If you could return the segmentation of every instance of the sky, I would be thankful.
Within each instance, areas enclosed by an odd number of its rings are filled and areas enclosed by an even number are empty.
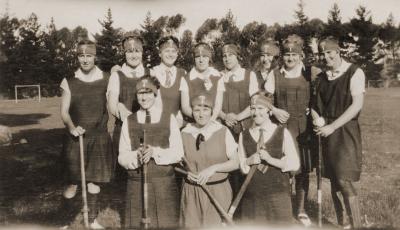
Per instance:
[[[111,8],[115,27],[120,27],[127,31],[140,27],[149,10],[154,20],[161,16],[171,16],[180,13],[187,19],[180,32],[188,28],[194,32],[208,18],[222,18],[230,9],[236,18],[237,25],[241,28],[248,23],[254,21],[261,22],[271,25],[275,23],[283,24],[294,22],[294,11],[297,7],[298,0],[0,0],[0,13],[4,14],[7,7],[10,15],[19,18],[26,18],[33,12],[38,15],[39,20],[42,25],[48,25],[52,16],[57,28],[67,27],[71,29],[79,25],[88,29],[89,33],[94,34],[102,30],[98,20],[104,19],[108,8]],[[355,16],[355,9],[360,5],[366,6],[372,13],[373,22],[378,23],[385,22],[391,11],[395,18],[395,22],[400,23],[395,13],[400,12],[400,0],[304,0],[306,15],[310,18],[318,18],[326,22],[328,13],[335,2],[339,5],[343,23]]]

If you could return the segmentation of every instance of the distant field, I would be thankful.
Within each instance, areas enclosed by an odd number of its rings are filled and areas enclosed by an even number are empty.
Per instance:
[[[44,99],[41,103],[34,100],[22,101],[16,104],[12,101],[0,101],[0,124],[9,126],[13,132],[15,145],[0,147],[0,226],[13,226],[17,224],[32,224],[44,226],[58,226],[63,222],[61,197],[63,182],[61,177],[62,169],[59,156],[62,146],[63,125],[59,115],[59,98]],[[400,91],[397,87],[388,89],[368,89],[366,98],[360,121],[364,148],[363,153],[364,161],[362,179],[358,185],[361,201],[361,210],[365,223],[374,228],[378,227],[383,229],[400,228],[400,175],[400,142],[398,136],[400,132]],[[323,213],[327,225],[331,222],[336,224],[336,220],[331,202],[328,181],[324,181],[323,185],[324,195],[323,204],[324,208]],[[111,229],[120,226],[117,212],[111,207],[101,213],[100,222]],[[309,207],[312,211],[311,216],[316,217],[316,195],[315,176],[313,176],[310,191],[311,202]],[[79,215],[73,223],[73,227],[80,227],[81,216]],[[19,143],[21,139],[27,139],[26,145]]]

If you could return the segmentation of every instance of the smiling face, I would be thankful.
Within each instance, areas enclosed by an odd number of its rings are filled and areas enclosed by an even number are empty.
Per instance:
[[[333,69],[339,66],[341,61],[340,55],[339,51],[335,50],[329,50],[322,52],[322,54],[321,55],[323,63],[329,68]]]
[[[152,91],[148,90],[139,90],[141,91],[137,92],[137,96],[138,102],[141,108],[145,110],[147,110],[152,107],[155,102],[155,95]]]
[[[266,71],[268,71],[271,67],[274,56],[270,54],[264,53],[260,56],[260,58],[261,68],[263,72]]]
[[[178,55],[178,50],[174,47],[164,47],[166,48],[162,48],[159,54],[160,57],[163,64],[164,63],[166,66],[171,67],[172,67],[177,59]]]
[[[210,107],[199,105],[195,105],[192,110],[193,112],[193,117],[196,123],[196,126],[201,127],[203,127],[208,124],[211,118],[212,114],[212,110]]]
[[[81,70],[85,73],[89,73],[95,66],[95,55],[91,54],[85,54],[83,53],[78,55],[78,59],[80,66]]]
[[[301,62],[301,58],[300,54],[296,53],[292,53],[288,52],[283,55],[283,61],[286,69],[289,70],[290,70],[297,66]]]
[[[129,66],[135,68],[141,64],[142,62],[143,49],[142,44],[137,41],[132,39],[133,40],[129,40],[124,43],[125,54],[126,62]]]
[[[252,104],[250,107],[250,112],[254,122],[258,126],[262,125],[265,121],[269,120],[269,110],[266,106],[258,104]]]

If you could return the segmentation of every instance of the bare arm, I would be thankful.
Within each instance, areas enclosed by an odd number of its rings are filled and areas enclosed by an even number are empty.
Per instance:
[[[222,91],[217,91],[216,97],[215,100],[215,104],[213,110],[213,114],[212,119],[214,120],[218,118],[216,117],[219,117],[222,111],[223,97],[224,92]]]
[[[64,90],[62,90],[61,103],[60,111],[62,120],[65,125],[68,129],[70,131],[75,129],[75,126],[70,116],[69,111],[71,99],[71,95],[70,91]]]
[[[181,106],[183,114],[189,117],[192,117],[192,109],[190,105],[190,99],[189,92],[187,91],[181,91]]]

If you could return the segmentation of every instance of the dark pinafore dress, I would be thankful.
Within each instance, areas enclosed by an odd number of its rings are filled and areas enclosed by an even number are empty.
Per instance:
[[[241,202],[242,214],[243,221],[260,224],[260,223],[277,224],[290,224],[292,221],[292,209],[290,193],[289,174],[287,173],[283,173],[279,168],[269,165],[268,169],[265,174],[264,174],[257,169],[245,193]],[[279,159],[283,157],[282,146],[283,146],[284,130],[283,126],[278,126],[269,140],[265,144],[265,148],[272,157]],[[243,146],[247,155],[246,157],[249,157],[257,151],[257,142],[252,137],[248,129],[243,132]]]
[[[251,72],[249,70],[245,70],[245,75],[244,80],[240,81],[233,81],[225,82],[225,89],[222,110],[225,113],[233,113],[237,114],[241,112],[250,105],[250,97],[249,92],[250,76]],[[239,136],[240,132],[247,128],[251,127],[251,119],[248,118],[243,121],[236,124],[233,128],[229,128],[236,142],[238,141]]]
[[[126,76],[122,71],[118,71],[119,80],[120,84],[119,89],[120,87],[120,92],[118,100],[120,103],[124,104],[126,108],[134,113],[138,111],[140,107],[137,101],[136,92],[136,85],[139,78],[135,77],[131,78]],[[115,124],[113,135],[114,154],[118,155],[119,147],[120,134],[121,134],[122,121],[118,119],[116,119]],[[148,68],[145,68],[144,71],[145,75],[151,74]]]
[[[196,78],[190,81],[190,77],[191,76],[187,75],[186,79],[188,86],[190,100],[196,96],[200,95],[201,94],[205,94],[209,95],[209,97],[213,99],[213,100],[215,106],[215,102],[218,88],[218,82],[220,78],[221,77],[215,76],[210,76],[210,79],[212,86],[211,88],[207,90],[202,79]],[[186,116],[184,116],[185,121],[190,122],[190,123],[195,122],[193,118]]]
[[[103,72],[103,78],[92,82],[84,82],[76,78],[67,79],[68,84],[71,92],[71,99],[69,113],[75,126],[80,126],[86,130],[83,137],[84,143],[84,151],[86,180],[89,182],[109,182],[113,172],[113,156],[112,151],[111,138],[107,130],[108,114],[106,103],[106,93],[109,75]],[[81,181],[79,140],[78,137],[74,137],[68,132],[66,136],[64,149],[67,162],[69,175],[71,182]]]
[[[174,170],[171,165],[156,165],[153,159],[148,164],[147,174],[148,176],[148,214],[150,218],[150,228],[169,228],[173,229],[178,226],[179,216],[179,204],[178,189],[175,178]],[[146,130],[146,144],[154,147],[169,148],[170,122],[170,114],[163,112],[159,123],[142,124],[137,122],[137,114],[135,113],[130,115],[127,120],[132,150],[138,149],[143,135],[143,130]],[[141,167],[135,170],[128,170],[128,177],[126,198],[125,219],[125,228],[140,228],[142,215],[142,174]]]
[[[324,176],[331,179],[338,179],[354,181],[358,181],[360,178],[362,162],[362,148],[360,127],[358,121],[359,114],[341,127],[337,129],[330,135],[322,140],[324,167]],[[331,123],[343,114],[349,107],[352,103],[352,97],[350,89],[350,83],[351,79],[358,68],[356,65],[352,64],[342,76],[333,80],[328,80],[326,73],[324,72],[320,74],[317,94],[318,92],[318,106],[327,124]]]
[[[311,172],[315,166],[315,157],[316,153],[314,148],[310,148],[314,145],[315,138],[313,138],[313,131],[311,118],[306,115],[306,109],[310,107],[311,89],[311,69],[306,67],[306,71],[302,71],[302,76],[294,78],[285,78],[278,68],[274,70],[275,82],[275,104],[277,107],[286,111],[290,114],[290,117],[285,125],[292,135],[299,150],[299,155],[301,167],[300,171],[304,173]]]
[[[181,78],[185,77],[185,72],[182,68],[177,68],[176,78],[175,79],[174,84],[170,87],[168,88],[161,85],[160,87],[160,91],[163,105],[163,111],[168,112],[166,113],[177,115],[180,110],[181,106],[181,95],[179,90],[180,86]]]
[[[264,87],[266,80],[264,80],[263,75],[262,77],[261,71],[257,71],[256,73],[257,81],[259,86],[259,90],[260,90],[264,91],[265,89],[265,85]]]
[[[200,186],[192,183],[186,179],[183,184],[181,200],[181,208],[180,217],[181,227],[190,228],[195,228],[215,226],[220,226],[222,222],[220,215],[215,207]],[[222,128],[215,132],[205,141],[201,143],[198,151],[196,148],[196,139],[191,133],[182,132],[182,137],[184,148],[186,158],[191,168],[197,173],[210,166],[216,164],[223,163],[229,160],[226,154],[225,136],[226,134],[227,128],[222,125]],[[225,210],[227,211],[232,200],[232,190],[228,179],[228,173],[217,173],[209,179],[206,186],[211,193],[215,197]]]

